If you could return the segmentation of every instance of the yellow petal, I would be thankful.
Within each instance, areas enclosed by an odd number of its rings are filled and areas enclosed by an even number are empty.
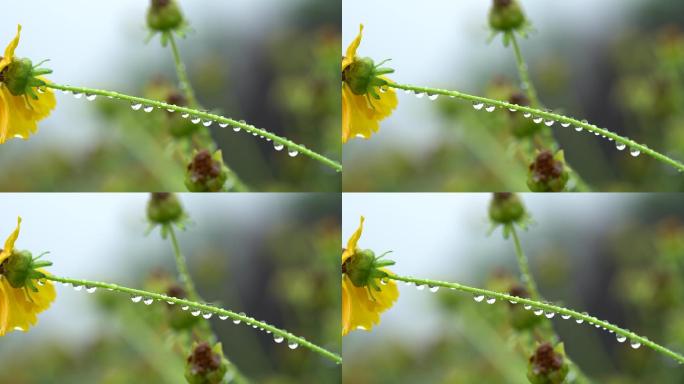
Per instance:
[[[375,91],[381,98],[377,99],[363,95],[355,95],[346,84],[343,87],[343,119],[342,123],[343,143],[350,138],[359,137],[367,139],[371,137],[371,135],[379,130],[379,122],[389,116],[399,103],[394,89],[388,89],[383,93],[376,88]]]
[[[342,254],[342,263],[344,263],[347,259],[353,255],[357,247],[357,243],[362,234],[363,230],[363,224],[365,219],[362,215],[360,218],[360,222],[359,226],[349,239],[345,250]]]
[[[359,32],[357,36],[348,47],[345,55],[342,60],[342,72],[348,66],[352,63],[356,55],[356,52],[361,42],[362,38],[363,28],[365,27],[360,23]]]
[[[46,89],[44,93],[38,95],[38,99],[34,99],[28,98],[28,104],[26,98],[22,96],[14,96],[4,87],[0,89],[1,96],[0,112],[3,112],[3,116],[0,120],[0,144],[1,144],[12,138],[18,137],[25,139],[37,131],[37,122],[48,116],[56,104],[56,99],[54,93],[51,89]]]
[[[7,292],[5,286],[4,279],[0,277],[0,336],[4,336],[6,334],[8,327],[7,328],[9,316],[9,304]]]
[[[20,232],[21,217],[17,217],[17,225],[15,229],[8,237],[5,242],[4,247],[0,253],[0,264],[5,261],[9,257],[10,257],[14,248],[14,244],[18,237]]]
[[[345,274],[342,282],[343,290],[343,324],[342,334],[345,335],[352,331],[357,329],[369,331],[380,322],[380,314],[390,308],[398,298],[399,294],[396,282],[389,280],[386,285],[380,285],[381,291],[373,291],[372,297],[366,287],[356,287]],[[345,290],[347,298],[345,302]]]
[[[44,285],[37,287],[38,291],[34,292],[29,290],[12,288],[4,278],[0,283],[4,285],[4,289],[8,297],[8,318],[4,332],[6,333],[15,330],[28,331],[30,327],[35,325],[38,322],[37,315],[41,312],[47,309],[54,300],[56,296],[54,285],[50,281],[46,281]]]
[[[9,65],[14,57],[14,52],[18,45],[20,39],[21,25],[17,25],[17,32],[14,38],[8,45],[5,50],[4,55],[0,61],[0,72]]]

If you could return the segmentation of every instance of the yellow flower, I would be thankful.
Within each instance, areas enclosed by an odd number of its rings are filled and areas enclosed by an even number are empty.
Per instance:
[[[37,122],[47,117],[57,103],[52,89],[46,89],[40,94],[35,94],[32,89],[40,84],[44,84],[45,80],[34,75],[49,73],[49,70],[40,70],[33,66],[29,60],[25,59],[18,60],[14,57],[14,52],[19,43],[21,28],[19,24],[16,36],[5,49],[4,55],[0,61],[0,144],[12,138],[19,138],[26,139],[37,130]],[[10,78],[15,72],[19,73],[14,84],[10,87]],[[20,63],[18,70],[12,72],[12,66],[15,62]]]
[[[363,25],[361,25],[359,33],[349,46],[342,60],[342,142],[346,143],[350,138],[359,137],[367,139],[375,132],[379,131],[379,122],[389,116],[396,107],[398,102],[395,90],[384,86],[390,81],[382,75],[393,72],[393,70],[379,67],[382,63],[376,66],[370,58],[357,58],[356,53],[362,38]]]
[[[36,286],[34,290],[27,287],[20,288],[16,288],[11,285],[6,273],[7,260],[14,254],[14,244],[19,235],[21,218],[18,218],[17,227],[6,240],[4,247],[0,253],[0,336],[4,336],[5,334],[14,330],[21,330],[26,332],[31,326],[36,324],[37,320],[37,314],[47,309],[56,296],[55,290],[53,284],[49,281],[44,281],[43,285]],[[44,271],[38,270],[44,274]]]
[[[359,227],[349,239],[346,248],[342,253],[342,332],[343,336],[354,330],[360,329],[368,331],[380,321],[380,314],[390,308],[399,296],[397,285],[392,279],[382,279],[390,274],[388,270],[379,267],[394,264],[389,261],[378,262],[372,251],[357,249],[357,243],[362,233],[364,218],[361,217]],[[359,272],[366,277],[364,281],[358,278],[358,273],[354,272]],[[362,271],[352,271],[351,268],[362,268]],[[363,260],[370,262],[365,264]]]

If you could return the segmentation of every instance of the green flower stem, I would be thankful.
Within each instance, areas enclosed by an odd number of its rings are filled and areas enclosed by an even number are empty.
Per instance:
[[[180,249],[173,225],[166,225],[172,245],[178,274],[179,274],[179,278],[189,296],[193,300],[200,300],[200,296],[196,290],[194,283],[188,271],[186,260]]]
[[[515,55],[517,67],[521,82],[522,86],[528,97],[533,107],[538,107],[541,105],[538,98],[536,90],[533,85],[529,78],[528,67],[524,60],[516,37],[514,32],[509,32],[510,39]]]
[[[181,58],[173,33],[167,33],[173,55],[176,71],[180,85],[181,90],[184,92],[185,96],[190,104],[194,108],[198,108],[199,104],[197,100],[193,89],[188,79],[186,68]]]
[[[65,278],[52,275],[46,275],[45,279],[75,286],[92,287],[105,289],[134,296],[140,296],[144,298],[149,298],[166,303],[172,303],[178,305],[187,306],[191,309],[199,310],[205,313],[211,313],[220,316],[227,316],[234,320],[239,320],[248,325],[258,327],[270,332],[274,335],[283,337],[285,341],[294,342],[322,356],[341,365],[342,361],[341,356],[325,349],[285,330],[282,330],[271,325],[248,316],[239,314],[229,310],[210,305],[189,300],[172,297],[162,294],[126,287],[115,284],[88,280]]]
[[[388,86],[393,88],[422,93],[443,95],[479,103],[483,103],[506,109],[510,108],[520,112],[528,112],[536,116],[559,123],[568,123],[576,127],[580,127],[591,132],[597,133],[613,140],[617,143],[625,144],[627,148],[635,149],[663,163],[671,166],[681,172],[684,171],[684,164],[667,156],[649,148],[630,139],[616,134],[606,129],[565,116],[551,112],[540,110],[532,107],[522,106],[504,101],[443,89],[393,83],[389,83]]]
[[[338,162],[330,159],[286,138],[278,136],[268,131],[254,127],[255,126],[218,115],[190,108],[169,104],[165,102],[123,94],[117,92],[83,87],[78,87],[48,83],[45,87],[76,93],[82,93],[90,95],[97,95],[127,101],[131,103],[138,103],[166,110],[183,113],[206,120],[211,120],[220,123],[229,124],[235,127],[238,127],[248,132],[259,135],[272,140],[275,143],[282,144],[285,148],[298,151],[299,153],[309,157],[339,172],[342,172],[342,165]]]
[[[516,229],[514,225],[510,225],[510,232],[512,236],[517,260],[521,275],[522,280],[530,294],[531,298],[537,300],[541,299],[536,283],[529,270],[529,266],[528,259],[523,250]]]
[[[469,286],[460,284],[441,281],[436,280],[390,275],[389,278],[397,281],[401,281],[418,285],[438,286],[469,293],[476,295],[482,295],[501,300],[512,301],[522,305],[530,305],[535,309],[539,309],[562,316],[569,316],[574,319],[604,328],[613,331],[616,335],[620,335],[625,337],[632,342],[637,342],[673,359],[680,363],[684,363],[684,356],[633,332],[621,328],[592,316],[559,306],[531,299],[514,296],[507,294]]]

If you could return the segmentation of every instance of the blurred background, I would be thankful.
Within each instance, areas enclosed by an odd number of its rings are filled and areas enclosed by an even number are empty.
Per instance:
[[[179,48],[200,103],[214,112],[264,128],[336,160],[340,159],[340,135],[339,57],[341,9],[339,1],[281,0],[178,1],[191,27],[186,39],[179,39]],[[0,158],[6,170],[0,177],[0,190],[12,191],[185,191],[183,181],[185,165],[178,155],[189,145],[186,139],[174,139],[171,133],[177,117],[158,110],[150,114],[132,111],[126,103],[99,98],[93,104],[58,92],[56,110],[39,125],[39,132],[28,141],[12,140],[1,147]],[[146,14],[150,1],[126,0],[98,4],[85,0],[45,1],[32,0],[14,3],[0,14],[0,44],[4,47],[14,35],[19,22],[24,27],[17,55],[37,61],[51,59],[47,66],[55,71],[49,78],[56,83],[114,90],[135,95],[160,98],[160,91],[176,85],[176,76],[170,48],[162,48],[158,36],[147,43]],[[272,143],[257,139],[243,131],[236,133],[213,124],[210,128],[211,134],[223,153],[225,162],[254,191],[335,191],[340,189],[340,174],[303,155],[291,158],[283,151],[274,151]]]
[[[535,31],[519,42],[542,103],[550,109],[606,128],[680,160],[684,159],[684,2],[672,0],[623,0],[555,2],[519,0]],[[503,190],[526,191],[527,166],[531,161],[519,156],[530,147],[529,121],[516,114],[500,111],[491,114],[473,110],[470,103],[442,97],[434,101],[405,94],[399,93],[399,108],[382,123],[379,133],[368,140],[355,139],[344,145],[344,191],[490,191]],[[519,87],[513,50],[504,47],[499,36],[489,43],[488,14],[492,1],[466,1],[432,0],[428,9],[421,3],[399,3],[389,0],[344,0],[343,5],[343,50],[353,40],[361,23],[365,23],[364,38],[358,53],[376,60],[393,59],[388,65],[397,71],[390,78],[400,83],[450,89],[507,100]],[[569,163],[594,191],[675,191],[684,188],[684,181],[674,169],[643,155],[633,159],[626,150],[617,151],[613,142],[554,124],[552,130]]]
[[[681,353],[684,349],[684,196],[673,194],[565,194],[561,195],[521,194],[522,199],[534,222],[528,230],[520,232],[522,245],[542,295],[549,300],[592,315],[633,331]],[[343,338],[343,383],[527,383],[527,356],[515,348],[524,337],[524,332],[513,326],[520,315],[516,306],[498,302],[493,305],[475,302],[470,295],[442,289],[435,293],[417,290],[402,283],[399,287],[400,297],[394,306],[382,315],[380,324],[370,332],[356,331]],[[346,194],[343,198],[343,242],[353,233],[362,214],[366,217],[364,232],[358,247],[378,252],[393,251],[388,257],[397,263],[390,269],[397,274],[456,282],[506,292],[517,281],[518,271],[512,240],[503,240],[500,229],[488,236],[491,225],[487,220],[490,194]],[[659,383],[682,383],[684,374],[677,363],[645,347],[635,350],[617,342],[614,335],[587,325],[580,325],[556,316],[552,321],[570,357],[593,382],[614,384]]]
[[[240,311],[301,336],[336,353],[340,351],[340,294],[338,258],[340,239],[340,197],[327,194],[284,194],[194,195],[186,194],[179,196],[191,220],[186,230],[178,233],[179,242],[200,295],[206,300],[235,311]],[[184,360],[188,352],[173,347],[188,334],[170,329],[178,314],[165,304],[133,304],[127,296],[102,290],[89,294],[58,285],[56,302],[40,315],[38,324],[27,333],[13,332],[3,337],[0,343],[0,382],[16,384],[33,383],[129,383],[183,383]],[[161,292],[176,275],[170,240],[162,240],[158,229],[146,236],[145,212],[148,194],[7,194],[0,201],[3,218],[0,230],[4,237],[13,230],[17,214],[23,217],[21,234],[16,247],[34,252],[51,251],[47,258],[55,263],[49,270],[55,275],[111,282]],[[244,325],[219,320],[215,315],[210,321],[228,359],[252,382],[267,383],[340,382],[340,367],[303,347],[291,351],[286,344],[275,344],[272,336]]]

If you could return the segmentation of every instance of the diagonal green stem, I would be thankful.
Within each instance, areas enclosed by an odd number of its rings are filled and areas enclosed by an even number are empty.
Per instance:
[[[509,227],[513,239],[516,256],[521,275],[521,278],[531,296],[532,299],[539,300],[541,299],[536,283],[529,270],[529,266],[528,259],[522,248],[515,226],[511,224]]]
[[[658,161],[673,167],[680,172],[684,172],[684,164],[661,153],[651,149],[628,138],[619,135],[606,129],[569,117],[540,109],[514,104],[504,101],[463,93],[458,91],[454,91],[436,88],[391,83],[387,85],[392,88],[421,93],[444,95],[477,103],[483,103],[502,108],[510,109],[524,113],[526,112],[544,119],[567,124],[601,135],[618,143],[624,144],[626,148],[636,150],[653,158]]]
[[[509,32],[510,39],[515,54],[516,62],[522,86],[528,97],[533,107],[538,107],[541,105],[538,98],[536,90],[533,84],[530,80],[528,71],[528,67],[524,60],[516,37],[514,32]]]
[[[74,93],[104,96],[110,98],[127,101],[134,104],[143,104],[161,109],[175,112],[186,113],[190,116],[202,119],[206,121],[212,121],[237,127],[245,131],[272,141],[292,151],[296,151],[321,163],[339,172],[342,172],[342,165],[338,162],[330,159],[288,139],[277,135],[244,122],[238,121],[218,115],[189,108],[166,103],[166,102],[128,95],[112,91],[82,87],[78,87],[48,83],[46,87]]]
[[[209,313],[214,314],[223,318],[230,318],[236,321],[238,320],[246,325],[255,326],[260,329],[270,332],[275,336],[282,337],[286,342],[295,343],[339,364],[342,364],[342,358],[339,354],[334,353],[289,332],[275,327],[267,323],[255,319],[246,315],[236,313],[230,310],[224,309],[211,305],[190,300],[182,299],[148,291],[125,287],[115,284],[88,280],[67,278],[50,275],[46,275],[45,279],[69,285],[78,286],[89,288],[99,288],[135,296],[151,299],[170,304],[180,305],[203,313]]]
[[[390,275],[389,278],[397,281],[401,281],[418,285],[427,285],[433,287],[443,287],[480,296],[480,295],[501,300],[505,300],[516,304],[529,305],[531,310],[542,310],[547,313],[551,313],[566,317],[575,319],[577,323],[585,323],[600,327],[624,337],[631,342],[646,346],[657,352],[669,357],[684,365],[684,356],[633,332],[616,326],[608,322],[589,315],[585,313],[580,313],[574,310],[543,302],[531,299],[514,296],[507,294],[469,286],[460,284],[436,280]]]
[[[184,92],[185,96],[190,104],[194,108],[198,108],[199,104],[197,100],[193,89],[188,79],[186,68],[182,60],[176,43],[175,38],[172,32],[167,33],[173,55],[176,71],[180,85],[181,90]]]

